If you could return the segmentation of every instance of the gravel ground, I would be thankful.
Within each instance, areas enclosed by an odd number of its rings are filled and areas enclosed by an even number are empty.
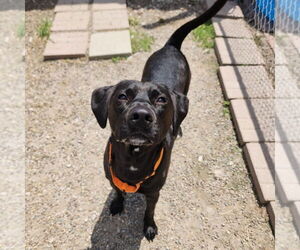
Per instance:
[[[0,104],[0,142],[0,238],[0,249],[22,249],[24,246],[24,238],[25,220],[24,216],[25,198],[25,177],[25,110],[24,106],[25,98],[25,81],[24,77],[25,71],[25,66],[22,57],[22,53],[24,50],[24,39],[18,36],[18,28],[24,26],[24,3],[22,1],[14,2],[7,0],[2,0],[0,6]]]
[[[268,221],[266,210],[258,205],[244,161],[229,117],[223,114],[223,98],[216,73],[217,63],[213,50],[201,49],[189,36],[184,43],[182,49],[190,64],[192,75],[191,87],[189,92],[190,106],[189,114],[183,123],[183,137],[175,143],[169,175],[158,202],[155,217],[159,233],[153,243],[149,243],[143,238],[142,223],[145,201],[142,195],[128,195],[125,205],[125,212],[120,216],[110,217],[107,207],[114,194],[108,182],[105,178],[102,163],[103,152],[110,132],[108,128],[101,130],[92,114],[89,103],[92,90],[97,87],[114,84],[123,79],[140,79],[144,63],[151,53],[147,52],[136,53],[125,60],[115,63],[110,60],[102,60],[89,62],[85,60],[65,60],[42,62],[42,53],[45,42],[37,38],[35,32],[37,25],[45,16],[52,17],[52,10],[44,7],[42,11],[31,9],[26,12],[27,32],[27,57],[26,122],[27,126],[26,219],[26,241],[28,249],[197,249],[274,249],[274,240]],[[194,14],[181,6],[187,6],[187,1],[179,1],[162,6],[161,2],[146,8],[137,5],[131,0],[129,13],[140,20],[141,24],[147,25],[145,31],[155,37],[154,51],[162,46],[173,31],[191,17],[178,18]],[[168,18],[176,19],[168,23]]]

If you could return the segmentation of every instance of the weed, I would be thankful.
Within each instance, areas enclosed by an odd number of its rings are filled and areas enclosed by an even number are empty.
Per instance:
[[[140,24],[139,20],[137,18],[133,17],[129,17],[129,25],[133,27],[139,26]]]
[[[223,115],[227,117],[230,116],[229,105],[230,107],[230,102],[228,101],[224,101],[223,104]]]
[[[133,53],[144,51],[150,51],[152,46],[154,42],[154,38],[145,33],[141,31],[131,29],[130,33],[131,37],[131,39],[132,49]]]
[[[255,35],[254,38],[254,40],[257,45],[257,46],[262,47],[263,45],[262,37],[259,35]]]
[[[50,31],[52,24],[52,22],[48,19],[46,18],[45,20],[44,18],[38,27],[37,32],[39,37],[42,38],[48,38],[50,35]]]
[[[200,26],[194,30],[192,32],[195,41],[199,42],[202,47],[207,48],[213,48],[214,46],[214,42],[215,34],[213,26],[211,22],[211,21],[208,22]]]
[[[17,37],[19,38],[23,38],[25,35],[25,22],[23,22],[18,26],[17,31]]]
[[[112,57],[111,59],[113,63],[117,63],[123,60],[126,60],[128,58],[125,56],[118,56],[116,57]]]

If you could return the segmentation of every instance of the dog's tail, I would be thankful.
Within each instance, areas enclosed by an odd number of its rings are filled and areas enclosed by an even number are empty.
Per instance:
[[[167,42],[166,45],[171,45],[175,47],[179,50],[180,50],[183,41],[186,37],[191,31],[209,20],[215,15],[216,15],[219,10],[224,6],[227,1],[228,0],[217,0],[207,11],[198,17],[186,23],[179,28],[175,31]]]

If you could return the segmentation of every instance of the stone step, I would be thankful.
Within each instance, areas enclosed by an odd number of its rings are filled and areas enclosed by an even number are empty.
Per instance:
[[[236,129],[238,139],[241,145],[250,142],[274,142],[275,132],[275,128],[274,99],[237,99],[231,100],[231,104],[230,106],[234,124]]]
[[[129,25],[127,11],[126,9],[118,9],[114,10],[108,10],[94,11],[93,14],[92,27],[93,31],[115,30],[125,29],[129,29]]]
[[[45,60],[50,59],[72,58],[79,57],[85,57],[88,47],[88,43],[89,37],[88,32],[52,32],[49,38],[43,55]]]
[[[215,49],[218,60],[220,65],[264,65],[264,60],[255,43],[254,40],[250,39],[226,38],[217,37],[215,40]]]
[[[89,0],[59,0],[56,6],[55,7],[54,11],[57,12],[63,12],[80,11],[87,11],[89,8]]]
[[[74,11],[70,12],[59,12],[55,14],[54,20],[51,29],[52,32],[63,31],[87,31],[88,29],[91,13],[90,15],[90,11]]]
[[[126,9],[126,0],[108,0],[110,1],[104,0],[93,0],[92,9],[93,11],[102,10],[111,10],[122,9]]]
[[[129,30],[122,30],[120,31],[113,31],[93,33],[91,37],[90,47],[89,54],[90,59],[101,58],[106,58],[116,56],[126,56],[131,54],[132,53],[130,36]]]
[[[231,38],[229,37],[236,38],[253,38],[253,37],[248,27],[247,28],[247,23],[242,19],[221,18],[213,18],[212,21],[216,36],[219,37],[224,37]]]
[[[226,100],[237,99],[260,98],[274,98],[274,90],[272,84],[264,67],[262,66],[220,66],[219,71],[219,76],[220,80],[224,93]]]
[[[274,160],[275,148],[274,143],[247,143],[243,148],[243,150],[247,164],[252,177],[253,183],[255,187],[258,198],[261,204],[265,204],[271,201],[275,201],[275,195],[274,166]]]

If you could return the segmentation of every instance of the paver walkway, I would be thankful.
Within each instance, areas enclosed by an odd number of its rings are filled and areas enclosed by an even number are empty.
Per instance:
[[[120,56],[125,56],[131,54],[131,46],[128,19],[125,0],[112,0],[108,1],[100,0],[94,0],[90,5],[88,0],[59,0],[55,8],[55,15],[51,29],[51,33],[44,52],[44,59],[77,58],[87,56],[92,59],[97,58]]]
[[[110,216],[108,208],[109,204],[114,195],[103,171],[103,151],[110,133],[109,125],[105,130],[100,129],[90,108],[90,98],[92,90],[99,87],[115,84],[124,79],[140,79],[145,62],[152,53],[166,42],[171,32],[193,17],[188,17],[164,25],[160,25],[146,31],[150,35],[154,37],[155,42],[150,52],[141,52],[116,63],[111,60],[93,60],[88,62],[81,60],[62,60],[41,63],[36,57],[40,54],[42,46],[29,46],[27,59],[32,64],[27,70],[27,131],[26,206],[26,242],[29,249],[125,249],[139,249],[143,250],[158,249],[251,249],[272,248],[274,241],[264,208],[258,207],[241,153],[237,145],[230,119],[223,113],[223,99],[216,73],[216,59],[212,50],[203,49],[189,36],[184,42],[182,49],[188,60],[193,74],[189,92],[190,108],[188,116],[183,123],[184,136],[175,143],[168,178],[157,204],[155,219],[160,231],[156,239],[150,243],[145,240],[142,232],[145,203],[143,196],[136,194],[126,197],[124,213],[120,216]],[[153,9],[149,16],[149,9],[143,8],[129,10],[133,17],[148,25],[157,22],[157,16],[165,19],[185,13],[185,9],[178,9],[177,0],[168,11]],[[27,20],[37,25],[46,11],[36,12],[28,12]],[[36,25],[30,25],[29,34],[40,45],[42,41],[34,36]]]
[[[300,196],[300,171],[299,167],[300,151],[300,126],[296,119],[300,116],[299,108],[300,102],[300,92],[286,65],[287,61],[282,51],[275,46],[276,52],[276,94],[264,67],[265,62],[244,20],[231,13],[223,14],[224,18],[213,18],[213,25],[217,36],[215,50],[220,64],[219,75],[225,98],[230,101],[231,112],[240,145],[242,145],[245,157],[260,203],[266,205],[270,216],[271,223],[275,228],[275,218],[274,214],[276,195],[278,199],[286,203],[287,207],[291,207],[295,223],[300,231],[300,212],[299,208]],[[239,7],[232,0],[229,4],[232,10],[239,10]],[[277,191],[275,196],[275,179]],[[275,127],[275,115],[277,119]]]

